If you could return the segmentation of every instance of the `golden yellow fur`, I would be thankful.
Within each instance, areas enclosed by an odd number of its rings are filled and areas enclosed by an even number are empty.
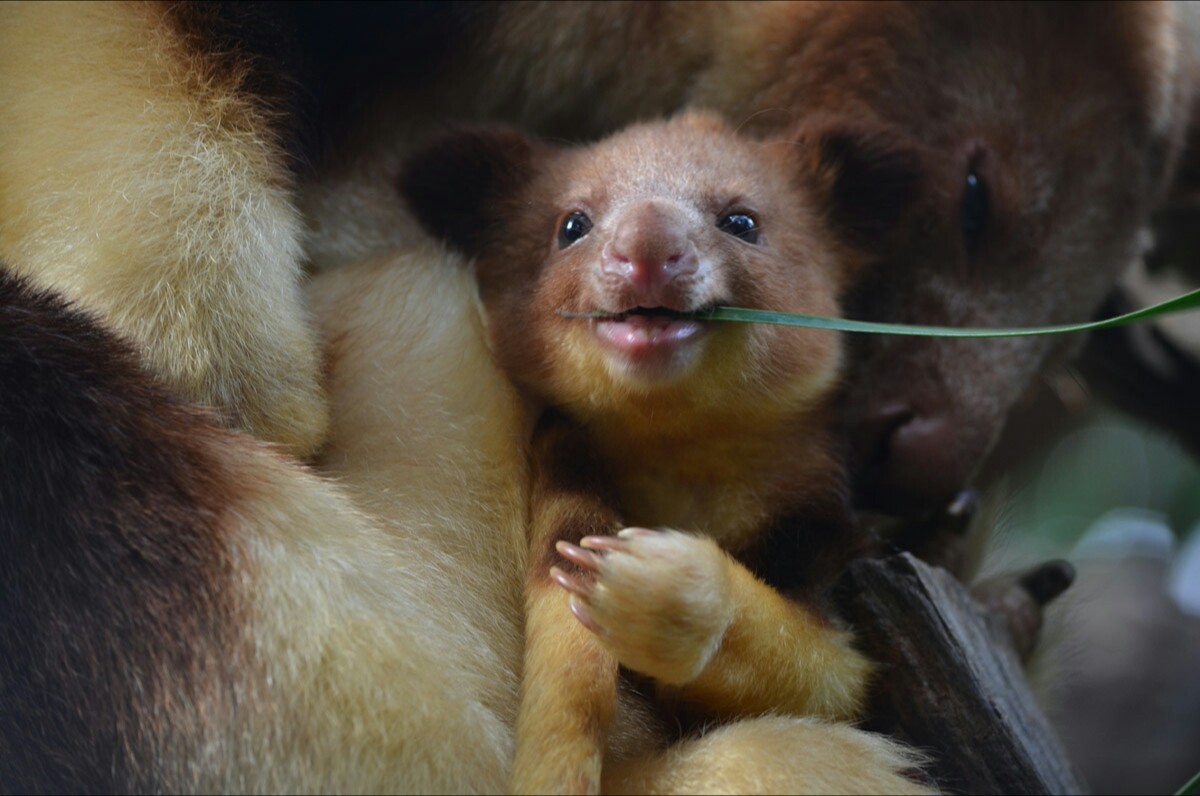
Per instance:
[[[117,529],[98,523],[73,560],[122,552],[129,539],[161,532],[168,503],[196,521],[169,525],[166,533],[202,543],[159,549],[169,558],[189,551],[200,558],[187,566],[160,559],[164,572],[203,580],[222,592],[215,604],[182,603],[188,617],[153,612],[176,582],[157,580],[127,554],[91,573],[130,582],[129,628],[162,643],[149,658],[80,622],[89,614],[53,594],[54,610],[10,617],[10,621],[65,623],[73,643],[97,645],[81,668],[54,651],[36,664],[68,693],[33,694],[19,705],[65,697],[67,711],[90,704],[85,727],[48,725],[4,727],[6,749],[23,750],[25,731],[42,749],[40,757],[3,760],[4,782],[60,782],[67,791],[109,781],[115,790],[186,792],[501,792],[510,773],[521,637],[520,579],[524,544],[520,418],[510,414],[515,405],[487,358],[474,318],[474,299],[462,272],[433,250],[342,269],[321,317],[340,344],[344,367],[332,366],[347,415],[362,408],[391,418],[381,441],[372,422],[356,437],[352,420],[336,426],[342,433],[328,467],[343,483],[313,473],[246,434],[216,428],[210,416],[172,398],[133,367],[119,381],[142,398],[125,404],[126,392],[82,394],[80,406],[107,405],[106,412],[164,411],[188,429],[178,439],[150,425],[121,425],[122,435],[150,434],[131,447],[136,459],[143,444],[172,452],[175,485],[136,497]],[[654,755],[664,735],[635,713],[612,738],[615,760],[640,759],[652,769],[629,768],[641,783],[680,781],[685,773]],[[393,499],[362,475],[379,469],[413,491]],[[88,350],[89,338],[43,337],[49,345]],[[118,722],[118,744],[92,757],[94,733],[103,741]],[[430,378],[406,380],[403,373],[433,355]],[[411,412],[395,411],[387,390],[412,398]],[[358,496],[371,503],[374,518],[353,505]],[[475,414],[441,411],[444,405],[478,408]],[[77,701],[80,688],[98,693],[96,702]],[[487,444],[479,450],[463,442],[478,436]],[[459,392],[466,377],[480,392]],[[128,694],[114,704],[104,696],[114,691]],[[36,555],[20,563],[36,574]],[[411,346],[400,333],[417,335]]]
[[[608,735],[617,700],[618,664],[583,626],[570,620],[566,594],[551,582],[531,586],[526,602],[526,630],[521,707],[516,728],[517,743],[509,790],[519,794],[558,793],[599,793]],[[570,665],[563,666],[563,652],[571,651]]]
[[[524,693],[517,733],[519,743],[508,791],[516,793],[932,793],[901,774],[918,769],[923,759],[917,753],[887,739],[842,725],[770,714],[775,710],[814,709],[808,695],[790,697],[811,682],[811,670],[789,681],[804,666],[794,660],[783,664],[777,678],[751,685],[736,675],[764,665],[762,649],[750,650],[727,644],[696,687],[707,687],[723,676],[716,688],[743,718],[668,745],[666,726],[649,715],[637,696],[617,690],[616,659],[604,654],[594,637],[576,623],[563,621],[567,601],[560,590],[547,586],[531,588],[526,621],[546,637],[527,639],[524,680],[538,689]],[[561,666],[559,651],[564,646],[594,652],[565,669]],[[767,706],[751,715],[744,712],[756,697]],[[796,653],[795,646],[785,643],[767,653]],[[654,607],[643,605],[629,617],[654,614]],[[828,681],[812,691],[829,694]],[[680,583],[661,584],[664,591]],[[758,639],[762,628],[752,629]]]
[[[507,131],[470,132],[448,137],[415,157],[398,185],[429,231],[478,256],[475,267],[495,357],[537,420],[531,438],[524,668],[511,791],[598,793],[607,764],[622,757],[609,748],[610,729],[621,727],[619,665],[674,691],[702,719],[737,720],[775,711],[844,720],[855,718],[863,702],[870,665],[814,602],[791,602],[717,548],[718,544],[769,573],[777,562],[761,561],[772,534],[793,535],[798,555],[790,575],[816,596],[857,541],[846,520],[838,463],[827,452],[828,417],[820,401],[833,383],[840,348],[828,334],[785,335],[718,325],[704,327],[693,350],[672,348],[659,359],[616,356],[595,339],[597,326],[562,318],[556,309],[651,307],[689,310],[693,304],[754,302],[829,312],[835,303],[835,284],[859,262],[816,224],[820,195],[805,182],[777,177],[792,150],[746,141],[714,117],[690,113],[670,121],[637,126],[585,149],[554,151]],[[772,246],[736,239],[711,219],[730,206],[752,207]],[[581,217],[584,206],[591,221],[576,243],[554,241],[552,219]],[[643,281],[622,278],[608,260],[620,254],[648,274]],[[628,522],[694,529],[712,539],[635,528],[615,533]],[[659,277],[655,258],[694,263],[676,278]],[[583,570],[571,575],[554,563]]]
[[[263,110],[234,75],[221,74],[201,55],[190,51],[170,24],[164,4],[128,2],[71,3],[9,2],[0,5],[0,196],[0,258],[16,271],[93,309],[139,345],[155,370],[188,396],[218,408],[235,424],[304,456],[318,447],[327,425],[327,411],[319,389],[315,339],[307,321],[300,284],[300,222],[289,195],[291,181]]]
[[[611,766],[605,773],[604,791],[611,794],[764,793],[824,794],[833,793],[880,794],[927,794],[933,791],[896,773],[914,768],[921,763],[920,756],[886,739],[845,726],[792,717],[767,716],[721,726],[694,740],[684,742],[652,760]]]

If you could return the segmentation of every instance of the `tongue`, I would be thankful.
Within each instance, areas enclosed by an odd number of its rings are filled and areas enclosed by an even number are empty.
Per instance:
[[[634,345],[649,343],[665,342],[672,339],[670,332],[678,330],[682,323],[680,319],[665,315],[653,315],[631,314],[621,321],[615,324],[613,330],[625,343]]]

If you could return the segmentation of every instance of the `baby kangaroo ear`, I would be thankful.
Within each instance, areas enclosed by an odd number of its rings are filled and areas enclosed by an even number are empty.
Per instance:
[[[883,127],[875,128],[867,125],[824,122],[799,130],[797,136],[803,161],[801,168],[824,199],[827,219],[854,245],[870,249],[878,246],[918,198],[923,168],[920,150],[902,135]]]
[[[503,206],[517,191],[531,180],[536,172],[537,145],[521,133],[507,128],[481,128],[458,131],[439,138],[408,160],[399,177],[399,191],[420,223],[432,234],[468,255],[477,256],[486,248],[494,231],[503,222]]]

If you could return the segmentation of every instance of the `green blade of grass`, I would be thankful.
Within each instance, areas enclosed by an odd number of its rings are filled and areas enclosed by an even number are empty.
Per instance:
[[[1198,772],[1189,782],[1176,792],[1175,796],[1196,796],[1200,795],[1200,772]]]
[[[718,307],[712,310],[687,316],[702,320],[760,323],[797,327],[820,328],[848,332],[958,338],[986,338],[1046,335],[1084,332],[1115,327],[1146,320],[1156,317],[1200,308],[1200,289],[1146,308],[1100,321],[1053,326],[1017,328],[960,328],[871,322],[792,313],[729,307]],[[613,313],[593,312],[578,313],[560,310],[559,315],[570,318],[598,318],[611,317]]]

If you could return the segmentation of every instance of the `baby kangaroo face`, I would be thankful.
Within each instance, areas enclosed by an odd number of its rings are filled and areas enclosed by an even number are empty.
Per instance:
[[[801,404],[831,384],[840,357],[837,336],[827,332],[704,321],[693,316],[720,305],[835,315],[838,295],[858,259],[829,229],[815,179],[806,179],[796,145],[745,139],[711,116],[693,113],[669,121],[635,126],[591,146],[557,150],[508,132],[472,133],[472,138],[448,142],[413,163],[402,186],[425,225],[476,256],[479,283],[496,354],[521,385],[556,405],[595,407],[630,397],[673,400],[686,393],[689,404],[734,406],[750,397]]]
[[[723,357],[736,356],[745,366],[744,375],[760,374],[770,356],[788,358],[789,335],[699,320],[689,316],[724,305],[829,313],[835,311],[834,263],[800,191],[780,172],[778,155],[762,144],[741,140],[722,127],[681,120],[670,124],[636,128],[585,150],[570,153],[560,162],[554,182],[542,181],[549,209],[557,210],[557,232],[532,288],[535,304],[546,309],[610,313],[609,317],[558,324],[575,368],[614,385],[646,390],[703,378]]]

